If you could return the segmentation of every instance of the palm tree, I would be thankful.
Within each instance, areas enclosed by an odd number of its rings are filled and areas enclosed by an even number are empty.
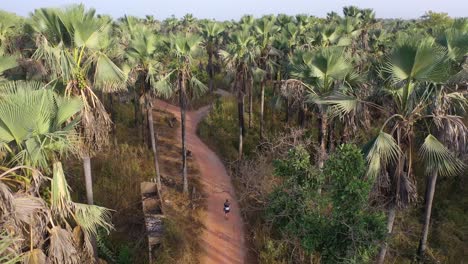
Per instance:
[[[199,29],[198,21],[197,20],[193,15],[194,14],[186,13],[180,21],[180,25],[181,27],[180,31],[182,32],[189,33],[197,33]]]
[[[389,234],[391,234],[397,209],[407,207],[415,198],[416,193],[413,173],[414,159],[413,154],[416,142],[414,137],[417,133],[426,134],[426,139],[420,148],[420,158],[432,172],[450,174],[458,172],[461,167],[456,159],[436,137],[434,131],[440,129],[442,122],[447,130],[451,130],[459,135],[466,135],[467,131],[460,116],[451,115],[440,111],[431,111],[430,105],[436,105],[437,99],[444,94],[444,83],[447,79],[447,51],[443,48],[434,43],[433,39],[429,38],[413,41],[407,37],[402,37],[397,42],[396,46],[387,58],[382,71],[388,78],[389,88],[384,91],[386,99],[383,104],[384,112],[388,117],[384,123],[378,136],[372,141],[372,145],[368,153],[369,168],[367,173],[371,177],[378,177],[377,182],[389,182],[388,187],[378,185],[377,189],[380,197],[384,197],[389,210],[387,224]],[[383,263],[388,245],[384,243],[379,253],[378,263]],[[445,107],[453,107],[455,100],[450,100]],[[458,138],[451,138],[452,143]],[[428,127],[426,131],[420,127]],[[433,174],[431,178],[437,178]]]
[[[272,67],[270,59],[272,55],[279,55],[279,52],[272,46],[274,38],[279,29],[275,24],[275,20],[264,17],[257,22],[254,28],[257,34],[257,44],[260,51],[259,57],[257,58],[258,62],[257,64],[264,73],[261,79],[260,84],[261,101],[260,102],[260,138],[263,138],[264,122],[264,109],[265,89],[265,85],[267,73],[272,74]]]
[[[361,10],[358,7],[354,6],[346,6],[348,7],[343,7],[343,13],[345,17],[348,17],[359,18],[363,15]]]
[[[158,59],[159,54],[157,51],[157,35],[153,33],[150,29],[142,25],[135,25],[133,20],[125,18],[125,22],[130,31],[131,39],[126,50],[126,55],[128,62],[132,69],[132,74],[134,75],[135,85],[141,87],[140,92],[144,96],[144,100],[138,100],[144,102],[144,106],[148,121],[148,127],[153,154],[155,170],[155,180],[157,184],[159,195],[161,195],[161,178],[159,168],[158,155],[153,118],[153,93],[167,97],[172,93],[170,87],[167,83],[161,68],[161,64]]]
[[[316,104],[317,113],[320,121],[320,132],[319,137],[320,147],[320,151],[318,164],[319,168],[322,168],[327,155],[328,122],[329,112],[326,104],[321,103],[330,96],[342,85],[346,85],[345,79],[349,76],[352,70],[352,66],[343,49],[336,47],[320,48],[317,52],[296,52],[292,62],[292,66],[291,75],[303,82],[308,90],[311,103]]]
[[[208,63],[207,68],[209,79],[209,88],[210,92],[214,92],[213,82],[214,72],[213,57],[219,48],[219,45],[222,40],[222,35],[224,31],[223,25],[217,22],[210,21],[203,24],[201,32],[204,40],[204,44],[206,51],[208,55]]]
[[[432,207],[436,186],[438,176],[451,176],[460,172],[463,165],[455,156],[454,152],[464,153],[466,150],[467,130],[464,123],[458,123],[458,129],[447,129],[453,127],[453,123],[441,119],[439,125],[442,129],[436,132],[444,144],[440,143],[434,136],[430,135],[426,138],[421,150],[421,156],[427,161],[426,174],[428,175],[427,182],[426,191],[423,229],[417,252],[419,258],[423,260],[427,242],[431,217]],[[454,116],[458,115],[463,116],[468,105],[468,101],[461,91],[457,89],[457,83],[460,81],[457,73],[439,93],[434,101],[432,112],[444,116]],[[458,70],[463,63],[463,60],[468,51],[468,35],[461,32],[453,28],[445,31],[439,38],[439,43],[447,49],[447,56],[450,61],[451,67]],[[454,134],[457,132],[465,132],[461,134]],[[444,158],[439,159],[440,155]]]
[[[84,105],[78,97],[62,97],[55,93],[50,86],[34,82],[9,82],[0,85],[0,148],[7,153],[0,166],[0,228],[0,232],[16,240],[15,244],[8,246],[7,250],[23,257],[26,263],[44,263],[46,258],[53,263],[95,262],[87,256],[92,256],[94,251],[91,244],[91,237],[97,235],[98,228],[103,228],[108,231],[112,228],[110,224],[110,213],[107,209],[93,205],[78,204],[72,201],[59,158],[63,155],[73,151],[79,142],[74,128],[79,121],[76,115]],[[41,191],[44,187],[50,189],[50,196],[43,197]],[[44,186],[47,182],[45,175],[53,175],[50,186]]]
[[[83,140],[81,148],[84,170],[88,203],[93,204],[91,165],[91,157],[108,143],[108,135],[111,125],[111,119],[93,89],[99,89],[104,92],[112,92],[118,89],[125,89],[125,75],[109,56],[109,52],[115,44],[110,37],[112,26],[111,22],[107,17],[96,18],[94,9],[86,10],[82,4],[64,9],[37,9],[32,16],[31,25],[35,32],[37,49],[32,57],[43,62],[51,72],[50,78],[60,80],[66,85],[65,93],[67,96],[76,95],[82,99],[84,106],[81,112],[82,120],[77,128],[82,135]]]
[[[205,92],[208,88],[193,75],[191,71],[191,67],[194,56],[199,49],[201,44],[201,39],[198,35],[184,34],[172,35],[170,37],[169,42],[170,50],[176,59],[171,65],[173,72],[177,77],[177,88],[179,95],[179,103],[181,114],[182,146],[182,165],[183,187],[183,192],[188,194],[187,163],[186,134],[186,122],[187,98],[187,90],[191,89],[194,95],[197,96]]]
[[[239,145],[238,150],[239,160],[242,159],[243,151],[243,138],[245,135],[244,110],[244,101],[247,84],[253,78],[252,73],[252,68],[255,64],[255,58],[259,51],[254,48],[255,40],[248,31],[242,30],[244,31],[237,32],[232,35],[229,43],[225,50],[221,50],[220,54],[223,58],[228,68],[233,74],[235,76],[233,86],[237,94],[239,130]]]

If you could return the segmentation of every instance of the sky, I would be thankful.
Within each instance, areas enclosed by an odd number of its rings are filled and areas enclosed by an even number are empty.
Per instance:
[[[356,0],[352,1],[334,0],[0,0],[0,9],[15,13],[19,15],[26,16],[36,8],[45,7],[60,7],[75,3],[82,3],[89,7],[95,8],[99,14],[108,14],[116,18],[125,14],[139,16],[152,15],[157,19],[161,20],[171,16],[181,17],[188,13],[192,13],[195,17],[222,20],[238,19],[245,14],[252,14],[257,17],[266,14],[275,14],[282,13],[291,15],[300,14],[308,14],[321,17],[325,17],[328,12],[334,11],[342,15],[342,6],[355,5],[361,8],[373,8],[378,18],[418,18],[429,10],[448,13],[451,17],[468,17],[468,0]]]

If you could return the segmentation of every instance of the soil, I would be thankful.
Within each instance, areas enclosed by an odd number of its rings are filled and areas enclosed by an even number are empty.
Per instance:
[[[230,264],[245,263],[245,259],[247,251],[245,246],[243,225],[239,207],[231,180],[223,164],[217,155],[206,145],[202,141],[197,135],[196,131],[198,123],[208,114],[211,106],[206,106],[194,111],[189,111],[186,115],[186,141],[188,150],[192,153],[193,159],[198,166],[200,177],[204,193],[206,193],[206,214],[203,219],[203,233],[201,238],[200,247],[204,250],[200,254],[200,263],[205,264]],[[180,123],[180,112],[179,108],[162,101],[156,99],[155,104],[155,108],[172,113]],[[226,199],[229,199],[231,206],[231,211],[226,219],[223,210],[223,205]],[[179,125],[177,130],[179,141],[181,141],[181,129]]]

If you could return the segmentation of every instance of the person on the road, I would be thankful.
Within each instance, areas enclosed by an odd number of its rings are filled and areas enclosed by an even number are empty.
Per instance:
[[[226,220],[228,218],[228,214],[230,211],[230,203],[228,199],[227,198],[224,204],[224,210]]]

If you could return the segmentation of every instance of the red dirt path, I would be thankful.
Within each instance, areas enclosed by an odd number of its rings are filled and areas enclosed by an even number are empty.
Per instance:
[[[187,148],[191,151],[195,161],[197,162],[200,172],[200,178],[207,196],[207,210],[204,222],[204,227],[201,244],[203,251],[200,255],[200,264],[235,264],[244,263],[247,251],[245,246],[242,220],[240,216],[240,211],[231,181],[223,164],[216,154],[205,145],[197,135],[196,131],[198,123],[208,114],[211,106],[206,106],[196,111],[187,112],[186,119],[186,138]],[[170,112],[180,121],[180,112],[179,107],[174,106],[162,101],[158,100],[155,103],[156,108]],[[223,206],[225,199],[229,199],[231,203],[231,212],[227,221],[224,217]],[[181,141],[181,129],[179,125],[178,134],[179,141]]]

